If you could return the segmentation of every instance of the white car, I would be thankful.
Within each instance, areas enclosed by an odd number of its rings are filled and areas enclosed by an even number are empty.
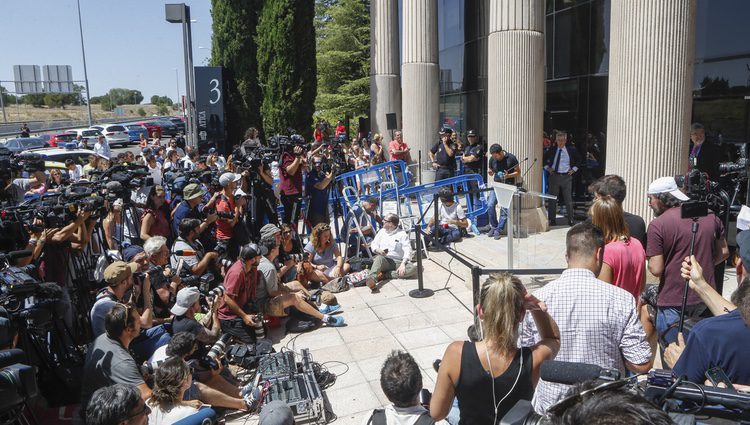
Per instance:
[[[97,142],[97,137],[103,133],[97,128],[82,128],[80,129],[69,130],[81,136],[81,138],[88,141],[89,146],[93,146],[93,144]]]
[[[130,143],[129,134],[127,129],[124,125],[118,124],[103,124],[92,126],[92,128],[100,130],[105,137],[110,147],[115,147],[116,144],[126,148]]]

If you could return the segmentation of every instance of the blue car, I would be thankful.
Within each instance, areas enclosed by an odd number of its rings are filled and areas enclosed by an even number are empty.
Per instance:
[[[146,128],[140,125],[136,124],[124,124],[127,130],[130,142],[136,142],[140,140],[141,133],[148,141],[149,137],[148,132]]]

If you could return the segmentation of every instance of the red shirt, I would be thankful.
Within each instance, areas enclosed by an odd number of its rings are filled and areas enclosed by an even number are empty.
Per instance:
[[[281,195],[294,195],[302,193],[302,173],[303,175],[302,165],[298,166],[296,173],[293,175],[288,174],[287,169],[294,161],[296,157],[292,153],[286,152],[281,156],[280,183],[279,187]]]
[[[257,267],[246,273],[242,261],[236,261],[227,271],[223,283],[226,294],[232,295],[237,305],[245,311],[245,307],[249,302],[253,300],[258,280],[258,272]],[[238,317],[229,307],[225,302],[219,307],[218,314],[220,320],[226,320]]]
[[[408,148],[408,145],[405,143],[400,143],[396,140],[392,140],[389,144],[389,152],[391,156],[391,160],[399,160],[408,161],[408,157],[409,153],[408,152],[402,153],[394,153],[395,150],[404,150]]]
[[[231,238],[233,234],[233,227],[230,223],[223,219],[218,219],[216,222],[217,226],[216,231],[216,238],[220,240],[227,240]],[[217,212],[234,212],[236,203],[233,197],[226,198],[223,194],[216,203],[216,208]]]
[[[336,136],[338,136],[346,134],[346,127],[343,125],[338,125],[340,126],[336,126]]]
[[[604,251],[604,257],[603,261],[612,269],[612,284],[624,289],[633,295],[637,303],[645,283],[645,276],[646,258],[644,249],[639,240],[631,236],[627,242],[620,240],[610,242],[606,244]]]

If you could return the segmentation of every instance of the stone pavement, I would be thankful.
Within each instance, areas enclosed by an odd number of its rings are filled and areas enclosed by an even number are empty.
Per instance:
[[[364,416],[373,409],[387,405],[388,401],[382,392],[379,381],[380,369],[387,355],[393,350],[404,350],[412,354],[422,369],[424,387],[433,390],[437,376],[432,366],[433,360],[441,358],[450,341],[467,339],[467,328],[472,322],[472,293],[468,269],[456,260],[452,260],[444,253],[429,253],[432,259],[424,261],[424,286],[435,291],[433,296],[421,299],[409,297],[409,291],[417,287],[417,280],[392,280],[385,284],[377,294],[371,294],[367,287],[355,288],[337,295],[347,326],[339,328],[322,328],[306,334],[282,336],[280,329],[269,333],[278,352],[284,347],[298,352],[303,348],[310,348],[313,359],[338,376],[335,383],[324,391],[335,417],[335,423],[344,425],[361,424]],[[516,267],[552,268],[565,268],[565,236],[568,226],[554,228],[548,232],[515,241]],[[505,268],[507,263],[506,238],[497,241],[482,235],[456,243],[456,249],[487,268]],[[531,291],[554,278],[554,276],[528,276],[521,278]],[[228,424],[257,424],[257,415],[232,417]],[[737,287],[734,272],[728,270],[726,278],[729,294]]]

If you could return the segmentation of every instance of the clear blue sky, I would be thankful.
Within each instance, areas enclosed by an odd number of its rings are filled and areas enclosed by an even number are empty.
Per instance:
[[[170,96],[174,100],[177,96],[176,67],[179,73],[180,95],[185,93],[184,68],[181,25],[168,23],[165,19],[165,3],[183,3],[179,0],[80,0],[89,82],[92,96],[104,95],[110,88],[118,87],[141,90],[147,103],[153,94]],[[77,13],[76,0],[0,0],[0,14],[5,30],[0,38],[0,81],[13,80],[13,65],[71,65],[74,79],[83,81],[84,77]],[[193,57],[195,66],[207,65],[211,43],[210,0],[183,0],[191,9],[191,18],[197,22],[192,23]],[[13,84],[2,83],[10,91],[14,91]]]

